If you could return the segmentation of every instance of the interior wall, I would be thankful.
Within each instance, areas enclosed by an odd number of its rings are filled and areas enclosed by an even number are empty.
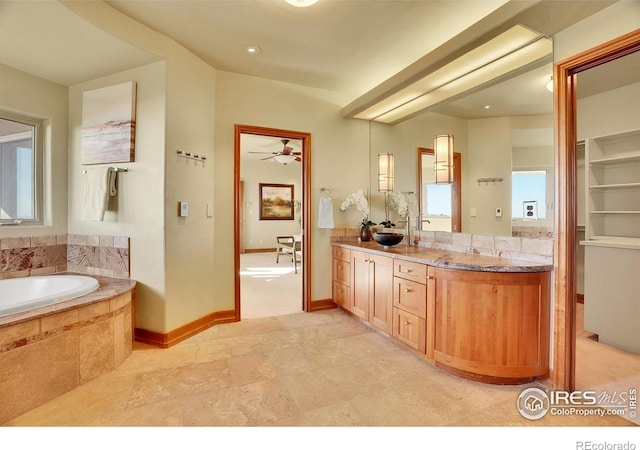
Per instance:
[[[240,124],[311,133],[311,224],[304,224],[312,228],[313,270],[311,274],[312,300],[322,300],[331,298],[331,252],[330,243],[331,230],[317,228],[318,201],[322,187],[332,191],[335,227],[355,226],[359,223],[358,214],[352,211],[344,213],[339,211],[340,204],[348,194],[369,185],[369,155],[367,122],[342,118],[340,112],[342,101],[340,94],[296,85],[219,71],[216,80],[216,125],[215,192],[216,216],[214,220],[216,247],[216,258],[214,272],[219,283],[216,288],[229,308],[233,308],[234,297],[233,248],[234,222],[233,212],[234,168],[234,124]]]
[[[259,183],[290,184],[294,186],[294,200],[302,202],[302,169],[301,164],[296,162],[285,165],[272,161],[262,161],[246,160],[241,163],[242,179],[244,183],[244,199],[243,204],[244,212],[243,216],[244,220],[243,227],[244,245],[246,250],[272,248],[276,247],[276,236],[283,235],[294,235],[301,234],[301,210],[297,210],[293,220],[260,220]]]
[[[506,117],[478,119],[468,121],[469,133],[469,149],[466,163],[463,162],[464,177],[467,191],[468,208],[463,208],[463,216],[467,218],[469,226],[465,229],[463,224],[463,231],[476,234],[504,235],[511,236],[511,133],[512,127],[511,118]],[[479,183],[477,178],[503,178],[500,182]],[[496,217],[496,208],[502,208],[502,217]],[[471,212],[475,208],[475,218]]]
[[[44,194],[44,226],[5,226],[0,228],[0,237],[18,237],[67,234],[67,182],[68,102],[68,91],[67,87],[42,79],[4,65],[0,64],[0,109],[45,120],[44,141]]]
[[[164,199],[164,172],[165,120],[166,63],[160,62],[69,87],[69,205],[68,210],[69,234],[117,235],[130,237],[130,277],[137,281],[136,295],[137,327],[161,331],[164,324],[165,292]],[[127,167],[128,173],[118,174],[118,195],[110,200],[103,222],[81,221],[84,186],[83,164],[81,160],[82,92],[120,83],[127,81],[136,81],[137,85],[135,159],[133,163],[112,164],[117,167]]]
[[[165,73],[158,76],[164,84],[164,91],[156,97],[158,112],[164,115],[162,122],[154,123],[156,144],[148,150],[153,156],[154,178],[146,189],[162,195],[162,203],[151,205],[155,211],[136,225],[142,230],[147,226],[153,234],[158,227],[163,230],[162,234],[146,240],[144,245],[135,247],[132,241],[131,253],[144,252],[156,256],[152,264],[137,264],[132,260],[132,277],[138,279],[137,298],[137,326],[146,330],[163,333],[203,317],[211,313],[233,308],[233,297],[221,299],[212,261],[221,256],[214,244],[213,228],[215,215],[222,214],[213,200],[216,71],[175,41],[125,16],[104,2],[67,2],[66,6],[91,23],[137,47],[164,59]],[[194,165],[195,161],[179,158],[176,153],[178,148],[208,156],[205,164]],[[177,201],[189,201],[190,213],[187,218],[178,218]],[[209,217],[206,213],[208,204],[215,208],[214,217]],[[138,89],[138,96],[144,96],[144,85]],[[154,286],[148,286],[144,280],[154,279]],[[133,180],[133,173],[128,173],[127,177]],[[137,201],[138,207],[143,208],[142,202]]]

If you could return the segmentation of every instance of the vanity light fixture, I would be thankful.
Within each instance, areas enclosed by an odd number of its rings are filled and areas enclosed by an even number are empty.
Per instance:
[[[298,7],[307,7],[317,3],[318,0],[284,0],[289,4]]]
[[[285,165],[292,162],[296,160],[296,156],[294,155],[288,154],[290,155],[284,154],[280,154],[273,157],[278,162]]]
[[[390,153],[382,153],[378,155],[378,192],[390,192],[394,190],[394,154]]]
[[[434,141],[435,164],[434,167],[436,184],[453,184],[453,170],[454,136],[447,134],[435,136]]]

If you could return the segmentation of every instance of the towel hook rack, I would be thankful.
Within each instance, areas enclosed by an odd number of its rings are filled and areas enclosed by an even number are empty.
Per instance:
[[[111,171],[116,172],[123,173],[127,173],[128,171],[128,169],[126,168],[110,168]],[[87,170],[83,170],[83,174],[86,174],[87,172]]]

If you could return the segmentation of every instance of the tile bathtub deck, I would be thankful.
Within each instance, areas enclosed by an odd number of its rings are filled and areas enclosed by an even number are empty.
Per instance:
[[[520,416],[516,408],[516,397],[529,385],[511,386],[486,385],[458,378],[436,368],[399,344],[364,325],[338,309],[312,314],[303,313],[258,319],[216,326],[169,349],[160,349],[136,343],[133,354],[117,369],[4,424],[17,427],[40,426],[128,426],[181,427],[185,426],[226,427],[309,427],[340,426],[344,427],[531,426],[613,427],[634,425],[620,417],[548,416],[536,421],[530,421]]]

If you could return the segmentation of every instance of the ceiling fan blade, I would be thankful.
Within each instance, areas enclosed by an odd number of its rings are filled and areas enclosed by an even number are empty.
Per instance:
[[[250,151],[246,153],[259,154],[270,154],[274,155],[278,153],[279,152],[260,152]]]
[[[271,159],[275,157],[275,155],[274,155],[264,158],[259,159],[261,160],[267,160]]]

